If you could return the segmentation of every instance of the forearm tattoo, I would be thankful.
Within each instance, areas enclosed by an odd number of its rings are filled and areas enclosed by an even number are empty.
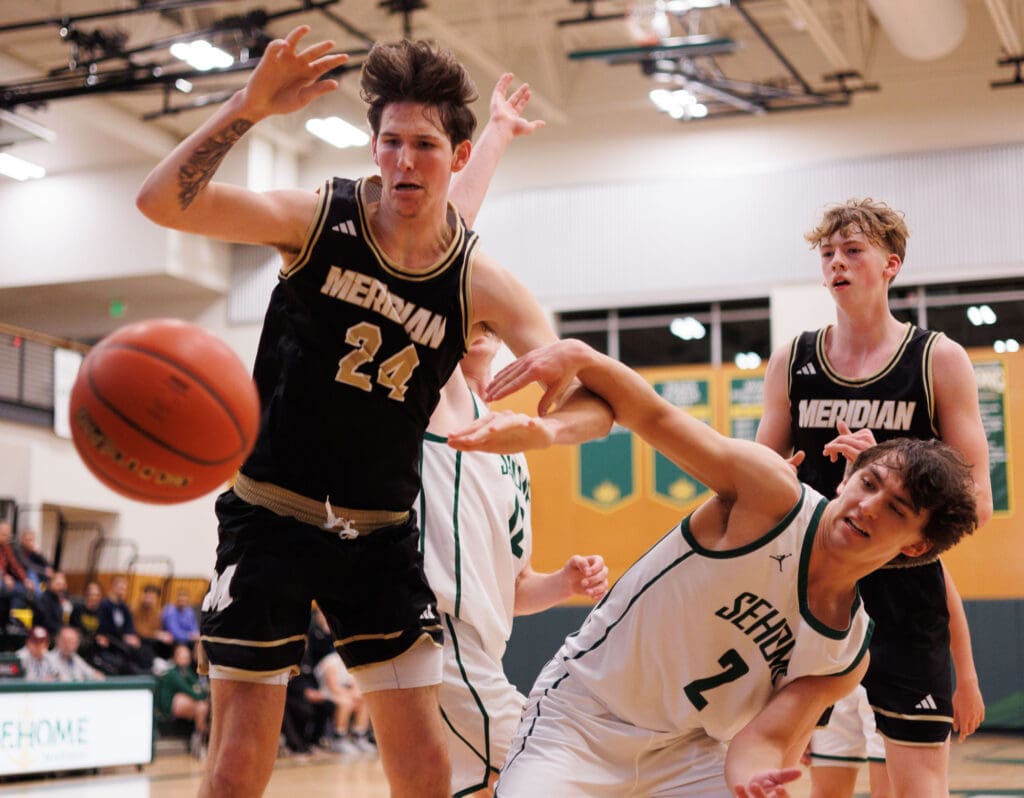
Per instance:
[[[188,160],[178,171],[179,192],[178,197],[180,209],[185,211],[198,194],[209,182],[229,150],[254,123],[245,119],[237,119],[223,130],[207,139],[196,149]]]

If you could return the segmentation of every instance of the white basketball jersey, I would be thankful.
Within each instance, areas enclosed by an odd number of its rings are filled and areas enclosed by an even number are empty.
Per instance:
[[[811,615],[806,598],[807,571],[813,541],[826,499],[805,485],[800,502],[776,527],[751,544],[732,551],[710,551],[700,546],[689,532],[688,518],[667,534],[621,577],[576,633],[570,635],[541,676],[550,691],[566,679],[577,679],[619,719],[646,730],[674,733],[701,729],[718,741],[728,741],[764,707],[771,695],[796,678],[808,675],[840,675],[856,665],[867,650],[872,625],[857,595],[848,629],[832,629]]]
[[[500,661],[512,628],[516,578],[530,559],[532,544],[530,513],[530,483],[526,460],[522,454],[502,455],[480,452],[458,452],[447,445],[447,438],[427,433],[424,438],[421,462],[422,490],[417,502],[426,575],[437,598],[438,610],[470,624],[477,630],[488,654]],[[478,416],[487,407],[474,396]]]

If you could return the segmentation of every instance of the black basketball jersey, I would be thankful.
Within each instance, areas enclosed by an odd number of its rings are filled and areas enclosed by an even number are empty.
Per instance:
[[[845,471],[845,457],[833,463],[822,454],[823,446],[837,436],[836,422],[844,420],[852,431],[868,427],[878,442],[898,437],[938,438],[938,423],[934,408],[932,352],[940,334],[907,324],[903,339],[890,360],[877,373],[861,379],[849,379],[836,372],[825,355],[826,328],[801,334],[791,343],[788,376],[793,451],[802,450],[808,455],[798,469],[799,478],[830,498],[834,495]],[[948,670],[948,611],[942,565],[937,561],[916,567],[880,569],[860,581],[865,607],[876,624],[871,647],[871,672],[905,673],[907,668],[919,672]]]
[[[791,343],[788,373],[788,390],[794,451],[802,450],[808,455],[798,469],[799,478],[827,497],[833,497],[842,478],[846,463],[841,457],[834,463],[821,455],[824,446],[837,436],[837,422],[843,421],[854,431],[868,427],[878,442],[900,437],[929,438],[939,437],[933,402],[931,352],[939,334],[907,325],[904,337],[890,360],[875,374],[859,379],[845,378],[834,370],[825,355],[826,328],[801,334]]]
[[[419,445],[442,388],[466,350],[470,324],[470,270],[477,239],[450,205],[448,220],[454,233],[450,245],[432,269],[410,272],[388,259],[371,232],[366,209],[381,196],[379,177],[354,181],[338,178],[324,182],[305,245],[293,262],[282,267],[266,313],[254,373],[261,400],[261,425],[255,448],[241,469],[250,478],[271,483],[311,498],[354,509],[404,511],[411,507],[419,490]]]

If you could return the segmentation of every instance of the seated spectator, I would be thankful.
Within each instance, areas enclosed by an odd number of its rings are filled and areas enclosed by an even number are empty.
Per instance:
[[[301,673],[289,680],[287,687],[284,716],[282,722],[282,733],[287,751],[293,754],[310,754],[315,744],[325,738],[335,709],[334,704],[321,693],[312,672],[303,666]]]
[[[193,721],[195,728],[190,743],[190,750],[195,758],[202,758],[208,738],[208,717],[210,708],[207,689],[192,664],[191,646],[179,643],[173,650],[173,666],[158,681],[156,692],[156,702],[157,712],[165,719],[184,719]]]
[[[105,672],[126,675],[150,673],[153,657],[152,652],[144,648],[135,628],[132,613],[125,600],[127,593],[127,579],[122,576],[115,576],[112,581],[110,593],[101,602],[99,608],[99,628],[95,637],[99,662],[93,662]]]
[[[102,602],[102,590],[99,584],[94,581],[88,583],[85,588],[83,602],[73,608],[68,624],[78,629],[81,635],[81,640],[79,652],[83,657],[89,660],[95,645],[95,638],[100,626],[99,609]]]
[[[89,665],[78,653],[81,637],[79,632],[76,628],[69,626],[64,626],[58,632],[54,649],[48,652],[47,657],[57,681],[64,682],[75,682],[96,681],[105,679],[103,673]]]
[[[176,594],[175,603],[166,605],[162,614],[162,628],[171,634],[175,643],[194,643],[199,637],[199,631],[197,618],[194,609],[191,605],[189,591],[183,588],[179,588]]]
[[[36,626],[31,631],[24,646],[15,653],[21,664],[24,676],[27,681],[55,681],[57,676],[47,656],[49,640],[49,635],[44,627]]]
[[[28,606],[28,595],[29,589],[26,583],[26,574],[12,546],[12,528],[9,522],[0,522],[0,595],[8,599],[10,608],[19,608]]]
[[[26,529],[20,532],[13,546],[16,555],[26,575],[26,585],[35,596],[41,594],[43,587],[52,578],[54,571],[49,561],[38,549],[38,540],[36,531],[32,529]]]
[[[172,655],[175,641],[171,633],[163,628],[162,616],[160,606],[161,588],[157,585],[149,582],[144,587],[138,603],[133,610],[133,616],[136,632],[146,646],[157,656],[164,659],[170,659]]]
[[[57,571],[53,573],[47,584],[46,588],[36,600],[34,622],[38,625],[44,626],[54,640],[70,617],[73,607],[67,592],[67,582],[64,572]]]
[[[304,660],[311,668],[316,681],[316,688],[324,699],[328,700],[334,705],[333,721],[325,732],[326,742],[332,751],[344,753],[376,753],[376,746],[370,737],[370,723],[369,712],[361,692],[334,647],[333,640],[325,616],[318,608],[314,608],[311,625],[308,633],[306,653]]]

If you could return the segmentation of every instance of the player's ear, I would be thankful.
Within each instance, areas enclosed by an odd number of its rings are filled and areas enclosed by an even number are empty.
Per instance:
[[[901,549],[901,553],[912,558],[920,557],[932,550],[933,544],[929,541],[923,539],[915,543],[905,546]]]
[[[902,262],[900,257],[894,253],[889,253],[884,271],[886,277],[890,282],[896,277],[900,270],[902,265]]]
[[[454,148],[452,160],[452,165],[451,169],[453,173],[462,170],[466,165],[470,158],[472,147],[471,141],[467,139],[461,142]]]
[[[378,154],[377,147],[377,140],[376,136],[371,136],[371,140],[370,144],[371,148],[371,156],[373,161],[375,165],[379,166]]]

